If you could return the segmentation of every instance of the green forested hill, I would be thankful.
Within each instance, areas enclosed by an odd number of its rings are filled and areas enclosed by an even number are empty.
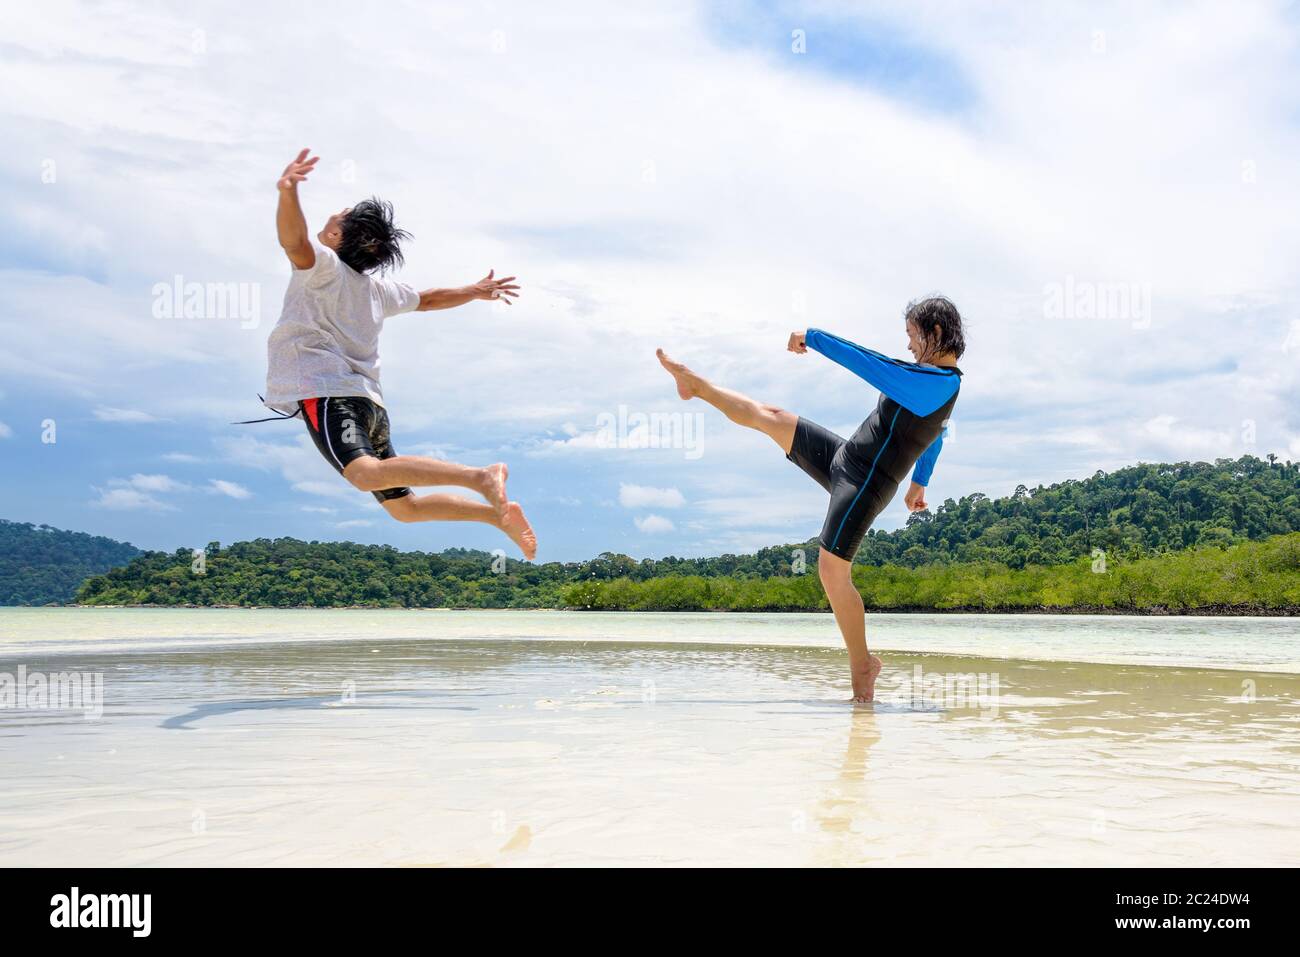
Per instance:
[[[900,594],[927,595],[918,605],[929,607],[988,607],[994,595],[1013,596],[998,607],[1052,605],[1060,595],[1101,607],[1126,606],[1125,592],[1105,593],[1120,577],[1093,574],[1094,549],[1102,550],[1106,567],[1118,575],[1148,575],[1143,607],[1189,607],[1177,594],[1200,603],[1221,604],[1222,595],[1288,595],[1294,546],[1225,551],[1229,545],[1300,531],[1300,467],[1248,458],[1210,463],[1143,465],[990,500],[980,494],[946,502],[934,512],[913,517],[903,530],[871,534],[860,551],[860,586],[893,580]],[[205,573],[192,573],[190,551],[144,554],[129,565],[86,580],[77,599],[89,604],[430,607],[708,607],[821,608],[815,572],[816,547],[804,543],[715,558],[640,560],[608,552],[582,563],[497,562],[486,552],[453,549],[435,554],[353,544],[260,539],[223,548],[209,545]],[[1234,591],[1196,591],[1187,574],[1224,575],[1252,583]],[[1254,579],[1240,571],[1267,556],[1269,575]],[[752,584],[700,589],[713,578]],[[903,598],[884,596],[875,607],[903,607]],[[975,596],[940,606],[942,596]],[[1192,547],[1200,558],[1173,561]],[[795,563],[796,549],[804,551],[806,570]]]
[[[1258,539],[1300,530],[1300,463],[1279,463],[1246,456],[1236,460],[1221,459],[1213,463],[1141,464],[1082,480],[1029,489],[1021,485],[1012,496],[991,500],[979,493],[943,503],[932,515],[913,516],[903,530],[871,533],[860,549],[857,561],[867,564],[896,564],[911,567],[938,562],[992,561],[1014,568],[1068,563],[1098,547],[1117,558],[1134,559],[1192,547]]]
[[[49,526],[0,520],[0,605],[39,605],[72,601],[78,587],[87,576],[99,574],[112,567],[123,565],[143,553],[131,545],[103,537],[56,529]]]

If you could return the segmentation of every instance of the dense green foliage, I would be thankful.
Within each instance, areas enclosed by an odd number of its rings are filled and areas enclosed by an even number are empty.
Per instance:
[[[133,546],[103,537],[56,529],[49,526],[0,520],[0,605],[38,605],[71,602],[78,587],[87,576],[99,574],[115,566],[123,565],[142,553]]]
[[[1062,594],[1088,607],[1145,607],[1116,583],[1159,566],[1155,588],[1191,587],[1166,576],[1187,573],[1191,557],[1148,565],[1143,560],[1210,546],[1210,562],[1226,546],[1300,530],[1300,467],[1247,457],[1234,461],[1137,466],[993,500],[974,494],[912,518],[904,529],[870,534],[860,550],[858,576],[874,607],[990,607],[990,594],[1007,607],[1061,606]],[[452,549],[440,553],[402,552],[382,546],[261,539],[228,547],[209,546],[203,575],[192,572],[190,551],[146,554],[127,567],[86,580],[77,600],[95,604],[428,607],[824,608],[815,572],[816,543],[767,548],[752,555],[639,560],[607,552],[588,562],[533,564],[495,558],[487,552]],[[1089,570],[1096,549],[1104,550],[1110,573],[1098,577]],[[1187,607],[1189,602],[1172,598],[1149,603]]]
[[[488,552],[452,549],[440,553],[404,552],[388,546],[308,542],[285,538],[238,543],[223,549],[217,542],[207,546],[201,575],[194,570],[193,553],[185,548],[174,553],[155,552],[142,556],[128,566],[85,581],[77,600],[86,604],[233,605],[272,607],[316,606],[423,607],[555,607],[560,603],[559,587],[574,580],[573,566],[554,563],[539,565],[498,559]]]
[[[974,611],[1073,610],[1146,612],[1156,610],[1278,613],[1300,611],[1300,532],[1227,547],[1209,546],[1120,563],[1084,558],[1067,565],[1012,568],[994,563],[949,564],[909,568],[894,565],[854,567],[854,579],[869,610],[970,610]],[[565,605],[596,610],[751,611],[823,610],[829,608],[815,573],[801,576],[750,580],[686,576],[639,581],[625,580],[574,583],[563,591]]]
[[[903,529],[869,533],[856,558],[861,564],[916,567],[937,562],[993,562],[1013,568],[1069,563],[1099,547],[1113,557],[1135,559],[1202,545],[1257,539],[1300,530],[1300,463],[1277,463],[1248,456],[1235,460],[1220,459],[1214,463],[1143,464],[1032,490],[1020,486],[1012,496],[991,500],[979,493],[941,504],[933,514],[914,515]]]

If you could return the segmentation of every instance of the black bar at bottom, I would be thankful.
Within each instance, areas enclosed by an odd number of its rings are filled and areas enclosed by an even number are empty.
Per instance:
[[[775,926],[801,929],[810,945],[832,931],[837,937],[857,923],[866,935],[913,936],[917,945],[1017,939],[1073,944],[1103,940],[1182,945],[1196,939],[1224,948],[1294,938],[1294,872],[1280,869],[885,869],[826,871],[748,870],[557,870],[547,871],[320,869],[52,869],[0,869],[0,908],[7,947],[29,938],[74,938],[77,944],[165,942],[207,945],[250,942],[319,945],[376,944],[376,933],[422,928],[497,946],[516,932],[532,946],[584,938],[591,927],[623,924],[626,937],[604,938],[611,948],[687,927],[729,935],[732,943],[767,936]],[[701,941],[675,933],[673,947]]]

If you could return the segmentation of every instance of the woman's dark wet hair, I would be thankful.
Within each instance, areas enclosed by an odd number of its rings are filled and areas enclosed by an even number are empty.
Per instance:
[[[341,222],[342,237],[337,252],[339,259],[358,272],[369,273],[377,270],[381,273],[401,266],[405,261],[399,244],[410,237],[410,233],[395,226],[392,203],[373,197],[357,203]]]
[[[933,354],[938,355],[950,353],[957,358],[961,357],[966,347],[961,317],[956,307],[949,299],[940,296],[916,300],[908,305],[905,316],[907,322],[915,323],[921,335]],[[937,325],[940,329],[936,336],[934,330]]]

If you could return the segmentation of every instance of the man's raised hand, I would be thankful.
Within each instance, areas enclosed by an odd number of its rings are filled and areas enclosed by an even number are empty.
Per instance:
[[[487,300],[500,300],[511,306],[511,298],[517,298],[519,286],[513,283],[515,276],[505,277],[501,279],[494,279],[494,269],[485,277],[472,286],[475,293],[475,298]]]
[[[791,332],[787,347],[788,351],[798,354],[803,354],[807,352],[806,341],[806,332]]]
[[[310,149],[304,148],[293,161],[288,164],[277,184],[278,190],[290,190],[295,189],[298,183],[305,180],[318,161],[319,157],[308,158]]]

